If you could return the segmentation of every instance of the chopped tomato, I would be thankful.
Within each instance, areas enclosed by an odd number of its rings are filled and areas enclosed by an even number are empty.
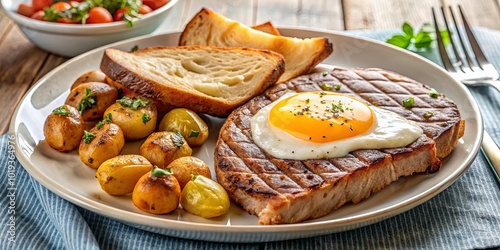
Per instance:
[[[148,6],[153,10],[155,10],[161,7],[167,3],[169,1],[167,0],[143,0],[143,4],[147,5]]]
[[[32,0],[32,5],[35,12],[41,10],[42,10],[46,7],[48,7],[52,4],[52,0]]]
[[[123,18],[124,14],[128,11],[128,7],[123,7],[125,8],[121,8],[115,11],[113,19],[115,20],[113,21],[119,21],[123,20]]]
[[[27,17],[31,17],[35,12],[32,5],[26,3],[22,3],[18,6],[17,13],[18,13],[22,15]]]
[[[139,9],[139,14],[147,14],[153,11],[154,10],[150,9],[152,8],[144,4],[142,4]]]
[[[44,11],[42,10],[38,10],[40,11],[36,11],[31,17],[33,19],[44,21],[45,21],[43,17],[44,17]]]
[[[63,11],[71,8],[71,5],[69,3],[65,2],[57,2],[51,5],[51,7],[52,7],[59,12],[62,12]]]
[[[102,7],[94,7],[89,10],[88,17],[86,20],[86,23],[91,24],[112,22],[113,18],[110,12],[106,9]]]

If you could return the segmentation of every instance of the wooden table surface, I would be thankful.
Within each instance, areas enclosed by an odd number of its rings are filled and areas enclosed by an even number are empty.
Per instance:
[[[500,30],[500,0],[420,0],[416,1],[386,0],[318,0],[310,1],[298,0],[180,0],[172,13],[161,26],[157,32],[181,30],[188,20],[203,7],[208,7],[234,20],[250,25],[270,21],[277,26],[292,26],[311,27],[332,30],[381,29],[399,29],[403,22],[407,21],[415,27],[420,27],[423,23],[432,21],[430,7],[438,7],[442,5],[462,5],[466,11],[470,23],[475,26],[480,26]],[[7,131],[12,114],[25,92],[45,74],[68,59],[45,52],[34,46],[22,33],[19,28],[0,10],[0,135]]]

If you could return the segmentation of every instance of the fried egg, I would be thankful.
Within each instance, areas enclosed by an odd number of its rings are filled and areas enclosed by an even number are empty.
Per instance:
[[[415,141],[423,132],[417,124],[404,118],[393,112],[372,106],[354,98],[332,92],[323,91],[319,92],[306,92],[286,94],[257,112],[251,119],[251,131],[254,142],[262,149],[276,158],[298,160],[340,157],[347,155],[349,152],[360,149],[378,149],[403,147]]]

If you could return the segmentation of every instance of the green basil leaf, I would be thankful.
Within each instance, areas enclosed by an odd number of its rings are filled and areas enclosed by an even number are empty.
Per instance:
[[[409,23],[405,22],[402,27],[403,32],[405,33],[406,37],[411,38],[414,36],[414,30],[413,28]]]
[[[412,40],[402,35],[394,35],[386,41],[387,43],[406,49],[410,45],[411,41]]]
[[[415,38],[414,46],[417,48],[430,48],[432,41],[433,41],[429,34],[430,33],[423,32],[419,32]]]

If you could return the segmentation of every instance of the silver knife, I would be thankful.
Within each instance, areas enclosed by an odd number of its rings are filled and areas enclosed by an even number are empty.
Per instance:
[[[500,184],[500,148],[486,131],[484,131],[482,144],[482,148],[481,149],[487,160],[496,177],[497,180]]]

